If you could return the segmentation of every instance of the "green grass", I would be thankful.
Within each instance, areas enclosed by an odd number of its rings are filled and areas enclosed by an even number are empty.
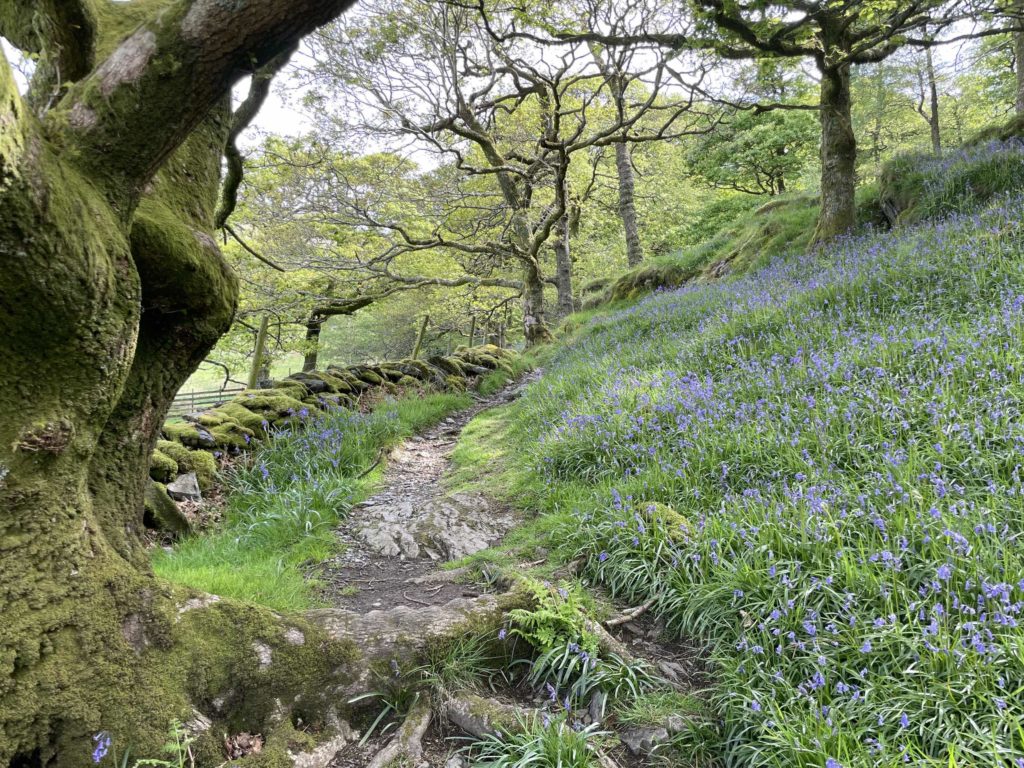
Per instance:
[[[694,695],[672,691],[652,691],[633,698],[617,711],[616,716],[618,722],[627,725],[641,725],[662,724],[669,716],[676,715],[687,717],[698,717],[703,716],[706,704]]]
[[[457,455],[464,478],[477,468],[494,470],[487,481],[539,516],[520,534],[527,546],[548,550],[553,561],[584,558],[584,576],[633,606],[649,599],[672,632],[704,641],[714,662],[707,720],[678,747],[700,764],[809,768],[875,768],[901,765],[1002,768],[1024,757],[1024,549],[1024,410],[1024,197],[999,196],[951,206],[959,215],[919,227],[837,240],[822,250],[780,258],[738,280],[690,285],[590,319],[544,356],[545,376],[518,402],[471,425]],[[944,196],[947,168],[935,163],[927,184]]]
[[[210,593],[266,605],[277,610],[300,610],[315,605],[314,585],[304,578],[300,565],[325,559],[337,549],[334,529],[353,504],[370,493],[380,471],[360,477],[373,466],[384,449],[471,404],[467,394],[432,394],[407,397],[381,405],[374,413],[366,415],[343,409],[311,417],[301,429],[281,432],[254,453],[228,480],[229,493],[223,524],[214,532],[189,538],[168,551],[158,550],[154,556],[154,570],[165,579]]]
[[[504,737],[490,736],[472,745],[473,755],[472,765],[482,768],[597,768],[599,764],[593,745],[601,737],[594,727],[579,731],[572,729],[564,717],[552,719],[545,715],[525,721],[521,732]]]

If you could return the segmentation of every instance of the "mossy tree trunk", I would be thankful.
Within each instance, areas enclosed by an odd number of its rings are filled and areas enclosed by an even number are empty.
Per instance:
[[[81,0],[38,4],[26,25],[26,11],[0,6],[0,34],[25,49],[73,59],[75,67],[63,69],[65,89],[49,88],[45,66],[30,91],[31,105],[19,95],[6,61],[0,56],[0,357],[0,599],[0,765],[84,765],[91,746],[89,733],[111,727],[136,736],[139,744],[153,743],[172,716],[180,716],[205,661],[175,665],[173,679],[162,676],[180,630],[169,590],[153,577],[141,538],[143,495],[149,455],[173,395],[232,321],[238,286],[211,236],[229,89],[234,80],[293,44],[297,38],[341,12],[350,0],[303,0],[225,3],[214,0],[150,0],[122,5]],[[67,27],[68,14],[87,22]],[[227,625],[225,644],[236,629]]]
[[[852,119],[852,105],[850,85],[850,64],[823,67],[820,91],[821,155],[821,207],[815,235],[816,240],[826,240],[849,231],[854,226],[856,219],[855,197],[857,148]]]

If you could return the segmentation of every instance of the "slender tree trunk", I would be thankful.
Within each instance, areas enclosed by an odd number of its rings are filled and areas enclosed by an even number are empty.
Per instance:
[[[424,317],[419,328],[415,341],[411,357],[414,361],[418,359],[421,351],[422,343],[423,343],[430,318],[429,314],[424,316]]]
[[[570,230],[567,213],[560,218],[555,231],[554,249],[556,257],[556,269],[555,280],[557,292],[557,303],[556,314],[559,319],[569,316],[574,310],[574,302],[572,280],[572,262],[570,246]]]
[[[850,66],[846,64],[834,67],[823,67],[820,99],[821,143],[821,207],[815,237],[817,241],[827,240],[851,230],[856,223],[856,206],[855,199],[857,147],[852,121],[852,105],[850,85]]]
[[[942,153],[942,145],[938,90],[933,55],[931,47],[927,47],[925,51],[926,73],[928,82],[929,100],[929,123],[932,147],[933,153],[939,157]]]
[[[635,181],[629,147],[625,142],[617,142],[615,146],[616,164],[618,179],[619,205],[619,212],[623,225],[627,250],[627,262],[630,267],[638,266],[643,260],[644,256],[641,242],[635,205]]]
[[[323,324],[326,320],[322,316],[316,315],[311,315],[306,324],[306,329],[304,349],[304,358],[302,371],[307,372],[315,371],[318,364],[319,343]]]
[[[1014,34],[1013,38],[1015,58],[1015,108],[1017,116],[1024,116],[1024,31],[1019,31]],[[1018,7],[1020,11],[1024,12],[1024,3],[1020,3]],[[1022,21],[1018,23],[1024,23],[1024,19]]]
[[[544,285],[541,273],[537,267],[530,264],[525,264],[523,273],[524,283],[522,303],[524,333],[528,347],[550,340],[550,333],[545,323],[544,302]]]

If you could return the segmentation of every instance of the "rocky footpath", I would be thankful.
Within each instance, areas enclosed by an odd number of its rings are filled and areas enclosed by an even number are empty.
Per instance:
[[[214,486],[219,462],[251,450],[275,430],[298,426],[316,412],[340,407],[359,408],[384,396],[418,388],[453,391],[466,390],[477,378],[501,369],[510,374],[515,353],[490,344],[471,348],[459,348],[451,356],[437,356],[422,360],[408,359],[374,365],[329,366],[323,371],[295,373],[265,389],[243,391],[228,401],[201,412],[186,415],[181,421],[166,422],[151,458],[150,475],[152,482],[147,492],[144,518],[147,526],[175,534],[186,532],[191,524],[175,502],[196,502]]]

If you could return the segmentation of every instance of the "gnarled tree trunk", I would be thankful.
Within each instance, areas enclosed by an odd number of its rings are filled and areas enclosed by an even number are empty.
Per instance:
[[[35,94],[36,115],[19,96],[6,61],[0,56],[0,436],[0,722],[0,764],[75,766],[87,764],[92,732],[113,728],[155,755],[170,718],[183,716],[245,658],[251,664],[253,637],[278,638],[283,630],[267,612],[254,611],[190,636],[194,621],[179,614],[179,596],[154,578],[141,538],[143,495],[149,457],[173,395],[232,321],[238,288],[211,235],[226,125],[224,108],[232,82],[342,11],[351,0],[313,0],[222,3],[215,0],[168,0],[118,5],[81,0],[37,5],[28,28],[23,9],[0,6],[0,33],[30,51],[46,48],[78,54],[77,82],[61,89],[52,106]],[[60,26],[71,6],[88,24]],[[59,39],[39,40],[40,31],[57,30]],[[309,647],[305,663],[320,665]],[[280,680],[282,696],[296,687]],[[247,690],[240,674],[236,692]]]

